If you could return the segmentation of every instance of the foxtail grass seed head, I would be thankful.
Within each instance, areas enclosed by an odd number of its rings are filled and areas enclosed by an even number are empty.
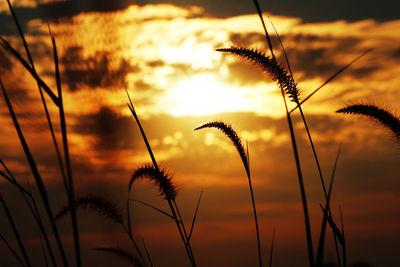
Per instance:
[[[157,186],[160,193],[165,199],[175,200],[177,194],[177,190],[175,186],[172,181],[172,177],[168,174],[167,174],[165,170],[160,170],[156,168],[151,164],[145,164],[145,165],[135,170],[130,181],[129,186],[129,191],[130,191],[134,181],[144,178],[148,178]]]
[[[108,200],[102,197],[93,195],[86,196],[82,196],[75,199],[75,204],[76,208],[87,209],[91,209],[111,220],[119,224],[123,224],[123,218],[122,213],[116,205]],[[71,210],[70,205],[67,205],[56,215],[55,220],[57,220]]]
[[[390,130],[395,136],[400,141],[400,119],[385,109],[375,105],[371,104],[352,104],[354,105],[349,105],[336,111],[338,113],[361,115],[367,116],[369,118],[377,121]]]
[[[210,122],[202,125],[194,129],[194,130],[198,130],[206,128],[216,128],[222,131],[232,142],[236,148],[239,153],[242,160],[246,166],[246,169],[248,164],[247,155],[245,151],[244,147],[240,138],[236,132],[232,127],[232,126],[220,121],[216,121],[214,122]]]
[[[248,60],[254,64],[259,67],[269,75],[270,75],[273,80],[276,81],[289,97],[293,103],[299,104],[299,91],[297,85],[294,81],[291,76],[285,68],[281,65],[275,62],[271,57],[265,56],[265,54],[257,50],[240,47],[233,47],[217,49],[217,51],[222,52],[226,52],[234,54],[239,56]]]

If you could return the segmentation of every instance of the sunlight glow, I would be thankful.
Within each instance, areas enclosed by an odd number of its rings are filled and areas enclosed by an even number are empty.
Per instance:
[[[197,115],[204,115],[222,112],[227,112],[241,110],[244,108],[244,103],[243,98],[245,92],[228,88],[223,84],[215,80],[215,76],[208,74],[199,75],[193,76],[187,79],[183,78],[178,82],[177,86],[168,93],[168,97],[173,104],[171,112],[174,116]]]

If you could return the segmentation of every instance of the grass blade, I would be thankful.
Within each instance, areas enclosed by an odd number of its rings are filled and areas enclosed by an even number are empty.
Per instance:
[[[166,198],[171,211],[173,217],[178,229],[181,238],[192,266],[194,267],[196,266],[196,262],[189,242],[187,242],[187,236],[182,218],[180,216],[179,209],[174,199]],[[129,101],[128,106],[138,126],[147,149],[152,161],[154,167],[157,172],[161,172],[159,168],[148,140],[143,128],[137,115],[128,91],[125,86],[125,88]],[[167,193],[166,196],[170,196]]]
[[[325,238],[327,219],[324,212],[323,220],[321,226],[321,230],[317,254],[316,262],[317,266],[321,265],[323,262],[324,248]],[[331,217],[330,203],[331,195],[333,187],[334,177],[335,179],[336,170],[338,162],[342,147],[342,144],[340,144],[335,160],[331,176],[329,188],[325,206],[325,210],[327,210]],[[334,235],[335,242],[335,246],[337,250],[337,247],[336,236]],[[340,257],[339,254],[338,257]]]
[[[3,236],[4,235],[0,234],[0,238],[3,242],[5,245],[10,251],[21,265],[25,267],[25,265],[21,259],[12,247],[8,242]]]
[[[342,251],[343,259],[343,266],[346,267],[347,267],[347,260],[346,243],[344,237],[344,224],[342,210],[340,206],[339,207],[341,221],[341,225],[343,237]]]
[[[300,192],[302,201],[306,232],[307,243],[309,263],[311,267],[314,267],[314,254],[312,242],[312,238],[310,221],[309,217],[308,208],[302,173],[300,163],[296,141],[294,133],[294,129],[291,117],[288,108],[285,95],[285,91],[281,84],[279,83],[283,100],[290,133],[293,151],[295,160],[298,179],[300,188]],[[254,3],[263,26],[268,44],[271,55],[275,65],[278,65],[274,54],[272,45],[269,34],[265,26],[264,20],[263,18],[261,9],[259,5],[258,0],[253,0]]]
[[[195,223],[196,220],[199,207],[203,192],[204,191],[201,191],[197,204],[193,218],[190,231],[188,237],[188,241],[189,241],[192,235]]]
[[[320,206],[323,212],[327,218],[327,220],[335,235],[338,239],[338,240],[342,245],[344,241],[344,239],[343,235],[335,223],[330,215],[324,208],[321,204]]]
[[[269,261],[269,267],[272,267],[273,252],[274,248],[275,237],[276,231],[276,226],[274,226],[273,234],[271,244],[270,256]]]
[[[64,266],[68,266],[68,265],[64,250],[58,230],[54,219],[46,189],[40,174],[37,167],[36,163],[30,151],[29,147],[23,134],[10,101],[6,92],[6,90],[0,78],[0,85],[11,117],[15,128],[22,146],[29,165],[37,186],[44,206],[53,231],[53,233],[60,251],[64,265]]]
[[[39,76],[36,72],[23,58],[1,35],[0,37],[0,43],[3,47],[7,51],[17,59],[31,75],[50,97],[53,101],[56,106],[60,106],[60,102],[56,95],[55,95],[49,87]]]
[[[65,163],[67,180],[67,184],[64,185],[67,193],[69,204],[71,208],[71,220],[74,240],[74,244],[76,263],[78,267],[82,265],[81,261],[80,248],[79,234],[75,203],[74,189],[72,171],[69,153],[67,130],[64,108],[63,101],[61,83],[58,59],[57,48],[54,36],[52,35],[50,30],[51,41],[52,39],[53,52],[55,69],[55,73],[57,88],[59,104],[59,114],[61,129]],[[60,166],[63,173],[65,172],[63,166],[61,159],[60,161]],[[63,176],[64,182],[65,183],[65,176]]]
[[[145,249],[145,252],[148,260],[151,267],[153,267],[153,265],[152,261],[151,256],[145,242],[144,238],[142,238],[142,242]]]
[[[3,166],[6,171],[8,175],[7,175],[2,172],[0,172],[0,173],[3,177],[7,177],[6,180],[16,186],[28,207],[32,214],[36,222],[45,241],[49,254],[54,267],[58,266],[57,265],[52,248],[50,243],[45,229],[35,200],[30,190],[29,185],[28,186],[28,191],[19,184],[14,176],[3,161],[1,160],[0,159],[0,164]],[[30,202],[28,199],[29,196]]]
[[[163,214],[172,219],[174,219],[174,217],[166,212],[152,205],[142,201],[133,199],[128,199],[130,200],[141,204],[149,207],[157,211],[162,214]]]
[[[3,198],[1,194],[0,195],[0,201],[6,214],[7,218],[12,229],[13,233],[15,237],[24,259],[26,264],[28,267],[32,266],[31,264],[24,245],[18,231],[14,221],[6,203]]]
[[[340,74],[354,63],[367,54],[373,50],[374,49],[369,49],[356,58],[339,70],[329,78],[321,85],[316,89],[309,95],[305,98],[295,107],[291,110],[290,109],[290,114],[305,102],[309,99],[322,88],[331,81],[335,78]]]

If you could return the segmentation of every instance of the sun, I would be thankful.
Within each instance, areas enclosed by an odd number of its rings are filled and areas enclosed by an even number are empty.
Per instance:
[[[245,101],[244,103],[245,94],[242,90],[238,90],[228,86],[223,83],[218,81],[214,74],[200,74],[185,78],[180,79],[176,86],[169,91],[167,97],[172,104],[171,109],[171,114],[175,116],[184,116],[191,115],[195,116],[206,115],[224,112],[233,112],[245,109]]]

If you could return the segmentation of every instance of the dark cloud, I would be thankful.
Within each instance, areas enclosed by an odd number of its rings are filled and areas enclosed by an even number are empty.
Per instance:
[[[157,67],[161,67],[165,66],[165,62],[161,60],[157,60],[153,61],[147,62],[147,64],[149,67],[153,67],[153,68]]]
[[[139,137],[134,128],[134,121],[129,117],[125,117],[121,116],[110,108],[103,106],[96,112],[91,114],[79,116],[76,123],[72,128],[74,132],[79,134],[93,136],[96,141],[93,147],[96,150],[113,150],[134,148],[139,139]]]
[[[255,9],[253,3],[245,1],[211,0],[204,0],[200,1],[190,0],[173,0],[169,1],[159,0],[141,0],[137,1],[121,0],[112,1],[102,0],[98,1],[92,0],[69,0],[65,1],[59,1],[40,4],[35,8],[23,7],[16,7],[15,10],[25,31],[27,21],[35,19],[52,20],[56,21],[60,17],[70,17],[85,12],[109,12],[122,10],[133,4],[139,5],[168,3],[184,7],[191,5],[196,5],[205,8],[206,16],[225,17],[255,13]],[[316,0],[305,2],[293,0],[271,1],[270,2],[260,1],[260,4],[264,11],[274,14],[304,18],[302,19],[306,22],[314,22],[343,20],[352,21],[367,19],[375,19],[379,21],[386,21],[399,19],[398,11],[400,8],[400,2],[395,0],[383,0],[377,5],[375,0],[369,0],[363,1],[361,7],[359,2],[342,0],[334,1],[316,1]],[[0,14],[0,21],[2,34],[8,34],[17,33],[12,24],[10,16],[4,12]]]
[[[152,85],[149,84],[141,80],[134,82],[134,90],[141,91],[147,91],[153,88]]]
[[[64,76],[70,90],[74,91],[78,90],[82,87],[96,88],[99,87],[109,87],[115,85],[121,85],[125,80],[126,75],[132,72],[137,72],[139,68],[130,64],[129,62],[123,59],[119,63],[116,69],[111,65],[111,54],[108,52],[98,52],[94,55],[86,58],[82,57],[82,47],[70,47],[65,52],[61,59],[61,62],[64,67]]]
[[[400,18],[397,11],[400,9],[400,3],[395,0],[383,0],[378,6],[374,0],[369,0],[363,1],[361,7],[359,2],[342,0],[334,1],[319,1],[315,0],[306,2],[293,0],[271,1],[260,0],[260,4],[264,12],[276,14],[299,17],[303,18],[306,22],[325,21],[329,21],[343,19],[351,21],[370,18],[381,20],[388,20]],[[234,0],[236,1],[220,0],[203,0],[199,1],[193,0],[173,0],[167,2],[183,6],[192,5],[198,5],[204,7],[207,13],[213,16],[220,17],[226,17],[252,13],[256,13],[253,2]],[[142,5],[148,3],[164,3],[167,1],[159,0],[152,0],[148,1],[140,0],[135,3]]]

